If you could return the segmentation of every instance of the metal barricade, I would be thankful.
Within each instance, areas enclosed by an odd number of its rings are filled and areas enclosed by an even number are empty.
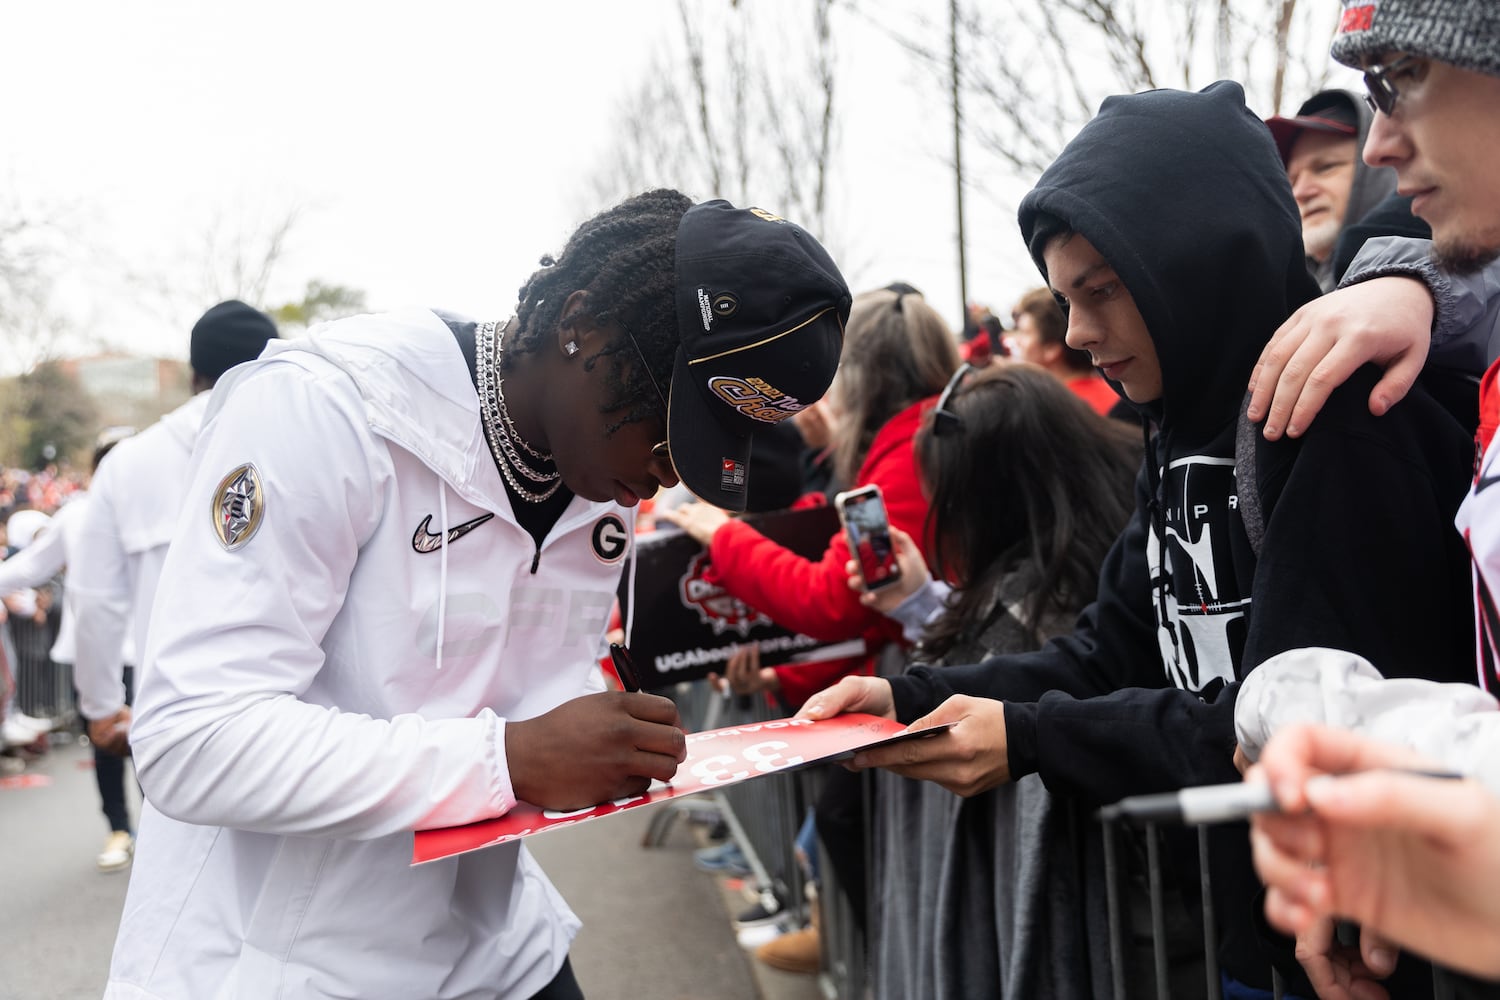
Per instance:
[[[56,635],[51,619],[39,623],[32,618],[13,616],[8,621],[14,652],[13,670],[16,705],[24,714],[53,720],[60,725],[70,724],[76,717],[76,704],[72,684],[71,667],[51,661],[50,650]]]
[[[1173,996],[1161,830],[1151,823],[1142,828],[1145,872],[1128,877],[1121,841],[1131,836],[1119,820],[1099,823],[1103,846],[1111,989],[1116,1000],[1168,999]],[[757,885],[782,907],[784,927],[791,930],[807,920],[805,874],[795,855],[795,841],[803,819],[822,788],[824,769],[811,768],[734,785],[708,798],[743,851]],[[871,987],[864,937],[857,919],[832,865],[825,858],[819,866],[822,884],[815,900],[819,911],[821,958],[820,989],[831,1000],[864,1000]],[[785,716],[763,697],[725,698],[704,682],[681,684],[671,693],[684,719],[694,731],[775,720]],[[1183,995],[1220,1000],[1223,992],[1217,959],[1218,919],[1213,903],[1208,827],[1196,827],[1202,956],[1201,987],[1182,988]],[[654,816],[644,842],[658,844],[681,810],[705,808],[704,799],[697,796],[672,803]],[[866,871],[874,872],[873,774],[864,774]],[[1434,996],[1440,1000],[1468,995],[1454,987],[1460,980],[1447,970],[1433,966]],[[1129,969],[1145,965],[1145,957],[1135,958],[1143,939],[1149,939],[1151,977],[1132,976]],[[1270,970],[1275,1000],[1285,996],[1283,979],[1274,968]],[[1150,932],[1136,924],[1144,907]]]
[[[806,875],[796,856],[796,839],[807,813],[823,788],[826,767],[811,767],[738,784],[705,798],[700,796],[677,800],[656,812],[643,840],[648,847],[660,843],[681,812],[714,808],[743,852],[764,904],[781,906],[783,928],[792,931],[814,918],[808,906],[817,906],[822,967],[819,988],[828,998],[861,998],[866,995],[867,973],[862,931],[831,864],[822,859],[819,868],[822,884],[810,905]],[[786,716],[763,697],[725,698],[703,682],[682,683],[669,693],[690,729],[696,731],[775,720]],[[869,815],[867,793],[864,848],[868,868],[873,817]],[[865,775],[865,789],[868,794],[873,775]],[[826,851],[819,840],[818,851]]]
[[[864,921],[858,921],[845,887],[840,884],[835,866],[828,858],[828,850],[820,836],[818,846],[822,859],[818,867],[822,883],[817,899],[820,916],[820,939],[821,965],[819,983],[822,993],[831,1000],[862,1000],[868,995],[869,979],[866,944],[861,922],[867,928],[871,926],[870,914]],[[875,870],[873,859],[875,821],[872,808],[873,803],[874,773],[866,771],[862,776],[865,871],[872,874]],[[811,772],[809,777],[815,781],[819,772]]]
[[[804,789],[807,778],[798,771],[741,783],[713,794],[708,800],[742,850],[765,905],[780,907],[788,930],[801,925],[807,917],[804,873],[795,856],[795,841],[810,799]],[[670,693],[689,728],[696,731],[769,721],[786,717],[763,697],[725,698],[704,682],[682,683]],[[660,843],[681,811],[704,808],[703,798],[697,796],[672,803],[654,816],[643,841],[648,847]]]
[[[1128,915],[1130,908],[1125,901],[1126,887],[1118,843],[1124,823],[1107,819],[1101,823],[1104,846],[1109,911],[1108,917],[1114,1000],[1139,1000],[1126,986],[1125,941],[1133,931]],[[1142,826],[1147,852],[1151,938],[1155,977],[1155,998],[1167,1000],[1172,996],[1169,982],[1162,884],[1161,832],[1154,823]],[[1202,942],[1205,972],[1203,991],[1190,994],[1217,1000],[1221,997],[1221,976],[1217,961],[1217,917],[1213,905],[1208,826],[1196,826],[1202,911]],[[1432,968],[1434,998],[1438,1000],[1449,1000],[1458,996],[1457,985],[1462,978],[1435,964]],[[1286,990],[1284,978],[1273,966],[1270,970],[1273,1000],[1282,1000]],[[1358,930],[1349,925],[1340,925],[1340,941],[1345,944],[1358,944]]]

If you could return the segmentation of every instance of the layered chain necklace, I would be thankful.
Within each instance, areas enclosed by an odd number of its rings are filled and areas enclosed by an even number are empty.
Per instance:
[[[492,321],[479,325],[476,346],[476,385],[480,401],[482,426],[494,463],[513,492],[528,503],[540,503],[552,497],[562,485],[560,474],[553,463],[553,455],[534,449],[518,432],[508,412],[503,393],[503,378],[499,376],[503,341],[499,333],[500,323]],[[521,451],[552,467],[548,471],[538,471],[522,457]],[[545,488],[536,489],[521,485],[521,477]]]

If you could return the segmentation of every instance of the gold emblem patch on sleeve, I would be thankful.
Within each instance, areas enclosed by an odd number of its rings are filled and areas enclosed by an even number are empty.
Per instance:
[[[253,537],[262,522],[266,498],[260,476],[253,464],[246,463],[237,467],[222,479],[212,498],[212,513],[215,532],[220,543],[226,551],[233,551],[243,546]]]

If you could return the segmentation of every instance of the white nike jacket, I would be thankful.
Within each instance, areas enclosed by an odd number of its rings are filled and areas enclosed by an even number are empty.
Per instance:
[[[76,616],[74,674],[81,713],[88,719],[106,719],[125,705],[123,670],[126,656],[143,648],[152,601],[165,557],[184,506],[191,454],[210,399],[200,392],[140,433],[120,442],[102,461],[91,482],[89,503],[70,554],[68,586]]]
[[[304,340],[273,342],[260,360],[233,370],[216,389],[195,455],[184,517],[167,556],[151,624],[130,738],[147,803],[106,996],[114,998],[526,998],[558,972],[579,923],[524,848],[515,843],[411,869],[412,831],[501,815],[515,804],[505,753],[505,720],[531,718],[598,687],[597,657],[634,525],[634,511],[575,498],[539,548],[516,521],[481,432],[477,398],[459,348],[444,322],[428,311],[340,320]],[[248,463],[261,484],[251,506],[236,506],[239,544],[226,548],[216,530],[226,478]]]

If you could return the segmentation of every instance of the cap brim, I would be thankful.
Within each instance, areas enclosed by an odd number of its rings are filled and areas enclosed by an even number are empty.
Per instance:
[[[747,504],[751,436],[734,433],[720,422],[702,395],[690,386],[691,373],[685,352],[679,348],[669,391],[668,444],[675,470],[683,485],[699,499],[731,512],[744,512]]]
[[[1311,116],[1288,117],[1276,116],[1265,121],[1271,132],[1284,165],[1290,156],[1291,148],[1303,131],[1316,131],[1353,137],[1357,137],[1358,131],[1356,127],[1329,119]]]

